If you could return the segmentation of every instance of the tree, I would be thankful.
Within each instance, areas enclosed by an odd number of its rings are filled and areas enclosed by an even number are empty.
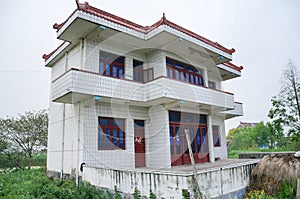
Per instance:
[[[230,150],[247,150],[251,148],[257,148],[256,138],[252,128],[248,127],[245,127],[241,129],[231,129],[228,134],[227,137],[227,139],[231,141],[229,145]]]
[[[47,147],[47,142],[48,117],[45,109],[39,111],[35,111],[27,112],[23,115],[19,115],[19,117],[15,118],[13,117],[4,119],[0,119],[0,145],[1,153],[10,156],[16,153],[18,157],[23,154],[27,157],[29,161],[27,166],[30,168],[31,167],[33,154],[35,151],[39,151]],[[19,158],[11,158],[15,160]],[[17,167],[21,167],[20,165],[16,165]]]
[[[270,110],[268,116],[272,120],[271,125],[276,129],[283,132],[283,128],[287,128],[289,137],[296,143],[299,145],[295,147],[300,149],[300,100],[300,72],[298,68],[292,60],[289,60],[285,70],[283,71],[283,75],[282,86],[280,90],[279,94],[271,99],[273,107]]]

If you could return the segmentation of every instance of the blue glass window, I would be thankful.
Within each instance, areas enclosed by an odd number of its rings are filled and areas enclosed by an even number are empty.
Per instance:
[[[191,143],[192,153],[195,153],[195,140],[194,137],[195,139],[194,128],[190,128],[190,135]]]
[[[111,118],[99,117],[98,122],[99,123],[98,130],[98,149],[101,150],[101,149],[106,150],[110,149],[111,150],[119,148],[121,149],[125,149],[125,132],[121,129],[125,129],[125,120],[123,119],[117,119]]]
[[[114,148],[117,148],[118,146],[118,137],[117,132],[118,134],[117,129],[113,129],[113,140]]]
[[[206,129],[204,128],[202,128],[202,134],[203,148],[203,152],[206,153],[207,153],[207,146],[206,133]]]
[[[125,138],[124,133],[121,129],[120,132],[120,147],[121,149],[125,149]]]
[[[103,146],[103,133],[102,129],[99,129],[98,136],[98,148],[102,148]]]
[[[124,74],[124,57],[120,56],[105,52],[100,52],[99,67],[99,73],[106,76],[118,78],[123,78]]]
[[[104,64],[105,63],[101,62],[99,64],[99,74],[104,74]]]
[[[103,118],[99,119],[99,122],[100,126],[105,126],[109,125],[110,120],[106,118]]]
[[[106,73],[105,71],[106,75],[106,76],[110,76],[110,65],[108,63],[106,66]]]
[[[169,121],[174,122],[180,122],[181,118],[181,116],[180,112],[176,112],[170,111],[169,114]]]
[[[106,129],[106,148],[110,148],[110,129]]]
[[[206,115],[200,115],[200,119],[199,123],[202,124],[206,124],[207,123],[207,119]]]
[[[173,127],[169,127],[169,131],[170,141],[170,147],[171,155],[175,154],[174,153],[174,144],[173,141],[174,143],[173,139],[174,141],[173,133]]]
[[[189,82],[189,73],[186,73],[186,81]]]
[[[117,77],[117,70],[118,68],[115,64],[113,67],[113,75],[111,76],[116,77]]]
[[[124,78],[124,76],[123,73],[124,75],[123,68],[121,67],[119,67],[119,78],[122,78],[120,79]]]
[[[180,131],[179,127],[175,127],[176,135],[176,150],[177,154],[181,154],[181,150],[180,149],[181,145],[180,147]]]

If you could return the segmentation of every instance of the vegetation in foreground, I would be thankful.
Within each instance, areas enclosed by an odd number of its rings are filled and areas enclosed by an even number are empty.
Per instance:
[[[66,180],[62,182],[60,179],[53,180],[47,177],[44,172],[45,168],[39,168],[37,169],[19,169],[13,170],[9,172],[4,173],[0,173],[0,198],[7,199],[72,199],[115,199],[120,199],[122,198],[118,191],[116,185],[113,193],[105,189],[100,190],[96,188],[87,182],[82,182],[78,188],[73,180]],[[141,196],[140,192],[136,187],[133,195],[134,199],[146,198],[156,199],[155,194],[150,190],[150,197]]]
[[[74,182],[75,181],[67,180],[62,183],[61,180],[52,180],[45,176],[43,167],[38,169],[28,169],[16,170],[6,173],[0,174],[0,198],[20,199],[21,198],[25,199],[30,199],[37,198],[41,199],[45,198],[49,199],[82,198],[104,198],[104,191],[98,190],[94,187],[87,183],[82,183],[79,189]]]

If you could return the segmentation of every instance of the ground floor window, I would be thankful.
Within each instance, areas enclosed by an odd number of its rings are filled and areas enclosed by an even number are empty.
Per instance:
[[[215,125],[212,125],[213,140],[214,147],[220,147],[220,137],[219,126]]]
[[[113,118],[103,117],[99,117],[98,120],[98,150],[108,150],[121,149],[125,150],[125,123],[125,119]]]
[[[191,147],[195,162],[197,163],[204,162],[209,162],[209,156],[207,128],[207,115],[202,115],[189,113],[185,113],[173,111],[169,111],[169,127],[170,149],[172,166],[180,165],[189,164],[191,163],[189,155],[188,147],[185,132],[186,132],[190,135]]]

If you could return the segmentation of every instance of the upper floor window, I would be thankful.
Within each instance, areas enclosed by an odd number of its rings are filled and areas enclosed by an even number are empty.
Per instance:
[[[143,62],[135,60],[133,60],[133,80],[140,82],[144,82],[143,66]]]
[[[167,57],[166,59],[167,71],[167,76],[170,78],[178,80],[187,82],[192,84],[204,86],[203,72],[201,69],[197,69],[191,65],[177,61]]]
[[[153,68],[148,68],[150,69],[145,69],[143,72],[144,78],[144,82],[146,82],[150,81],[154,79],[154,75]]]
[[[208,87],[211,88],[216,89],[216,82],[210,81],[208,81]]]
[[[122,56],[120,56],[113,54],[101,51],[100,50],[99,69],[99,73],[103,75],[111,77],[120,78],[120,79],[124,78],[124,62],[125,58]]]
[[[103,117],[99,117],[98,120],[98,150],[108,150],[121,149],[125,150],[125,134],[124,130],[125,128],[125,119],[109,118]]]
[[[144,70],[143,66],[143,62],[137,60],[133,60],[133,80],[140,82],[147,82],[151,80],[153,80],[154,77],[153,68],[149,68]]]

